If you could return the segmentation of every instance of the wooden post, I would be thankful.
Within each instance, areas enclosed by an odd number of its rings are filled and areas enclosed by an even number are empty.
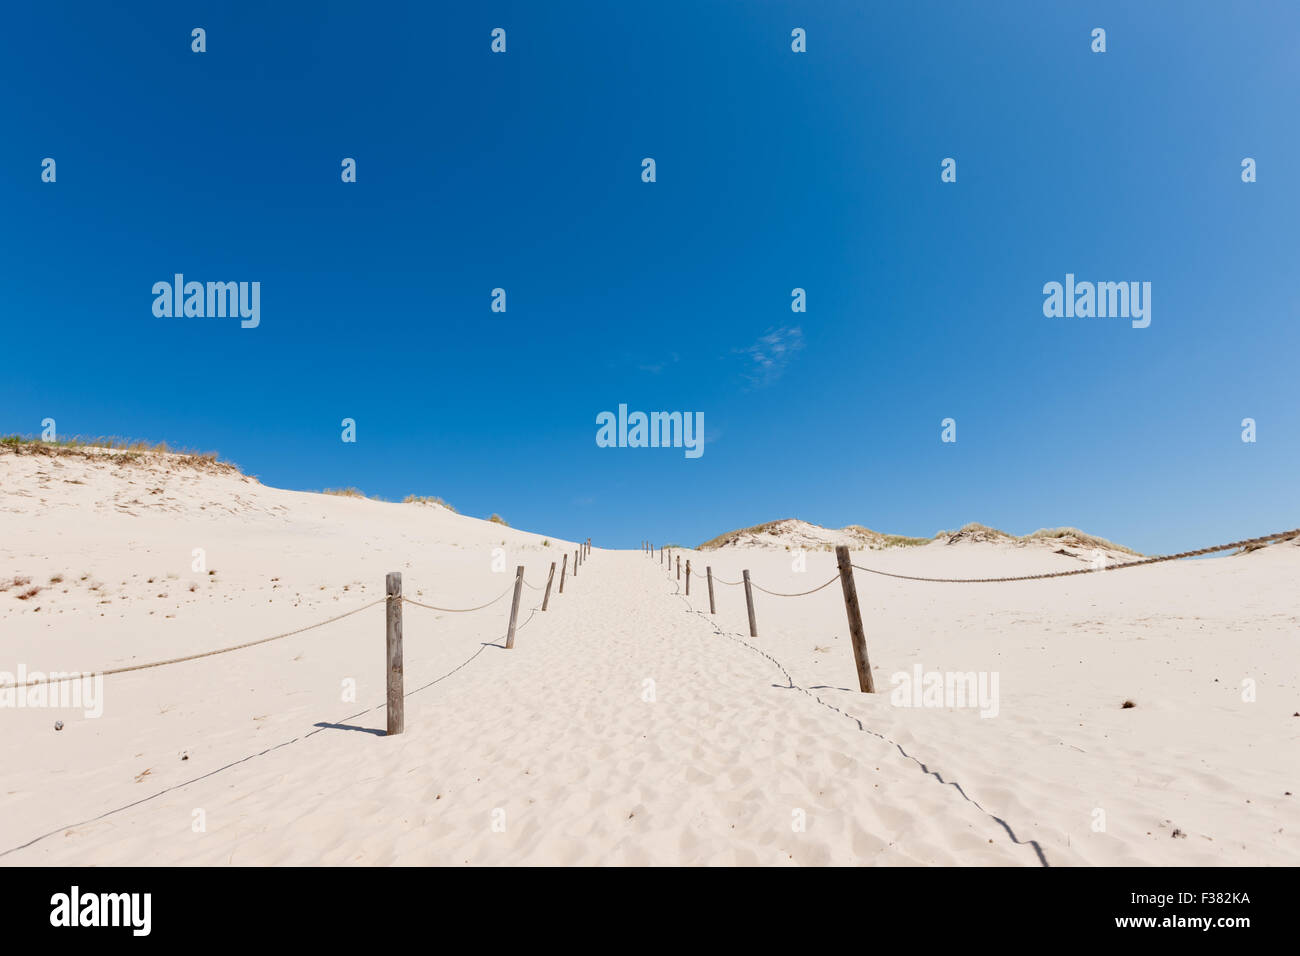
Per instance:
[[[386,654],[387,686],[387,735],[398,735],[404,732],[404,685],[402,635],[402,578],[400,572],[389,572],[386,577]]]
[[[563,561],[561,571],[561,577],[559,587],[559,593],[563,593],[566,572],[567,570],[567,552],[563,557]]]
[[[681,559],[679,554],[676,558],[676,577],[680,582],[681,576]]]
[[[578,573],[578,569],[579,563],[578,557],[579,551],[575,550],[574,574],[575,580]]]
[[[516,624],[524,576],[524,566],[518,566],[516,576],[513,599],[505,648],[513,648],[516,628]]]
[[[743,570],[743,576],[747,605],[750,634],[751,638],[757,636],[756,622],[749,570]]]
[[[549,597],[554,577],[555,563],[551,562],[549,574],[543,602],[541,610],[546,611],[548,607]]]
[[[711,571],[711,566],[706,566],[706,571],[710,608],[710,614],[716,614],[713,582]]]
[[[686,584],[685,591],[686,597],[690,595],[691,565],[690,559],[688,559],[686,566]]]
[[[874,682],[870,667],[853,571],[848,546],[836,546],[836,554],[845,604],[851,641],[860,688],[862,693],[875,693]]]

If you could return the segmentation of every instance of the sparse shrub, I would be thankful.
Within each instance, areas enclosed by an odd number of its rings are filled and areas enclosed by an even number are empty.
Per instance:
[[[408,495],[403,499],[403,503],[430,504],[436,504],[458,514],[457,509],[448,502],[437,496],[426,496]]]
[[[221,461],[216,453],[171,447],[165,441],[156,443],[112,437],[89,438],[81,436],[64,437],[53,441],[46,441],[28,436],[14,434],[0,437],[0,448],[10,449],[19,454],[52,456],[57,455],[71,455],[89,458],[99,456],[102,450],[113,452],[105,460],[112,464],[128,464],[145,460],[146,455],[168,456],[170,462],[203,470],[238,471],[238,466],[233,463]]]
[[[498,514],[494,513],[486,520],[496,523],[509,527],[508,522]]]
[[[321,492],[326,495],[346,497],[363,498],[368,497],[356,487],[348,487],[346,488],[334,489],[326,488]]]

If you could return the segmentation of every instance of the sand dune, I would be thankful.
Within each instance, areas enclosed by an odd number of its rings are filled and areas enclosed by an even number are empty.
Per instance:
[[[657,558],[599,548],[543,614],[530,587],[515,648],[503,648],[509,597],[474,615],[405,608],[406,733],[384,737],[384,608],[377,605],[319,629],[227,655],[106,678],[103,717],[64,710],[0,708],[6,759],[0,767],[0,862],[8,864],[805,864],[884,865],[1289,864],[1300,858],[1298,645],[1300,548],[1292,541],[1245,554],[1048,581],[990,585],[935,585],[857,574],[878,695],[858,694],[838,583],[802,599],[756,595],[759,637],[749,638],[739,572],[773,591],[806,591],[835,575],[833,553],[813,552],[799,573],[784,550],[736,547],[681,554],[718,575],[716,616],[698,580],[689,598]],[[165,455],[131,463],[0,453],[0,580],[31,579],[0,593],[0,670],[90,670],[174,657],[279,633],[367,605],[382,596],[385,571],[402,571],[407,596],[439,607],[477,605],[508,589],[516,563],[535,585],[573,545],[438,509],[276,490],[230,470],[188,468]],[[854,562],[910,575],[980,576],[1078,568],[1078,558],[1000,542],[969,542],[856,552]],[[997,717],[958,707],[903,707],[891,701],[891,675],[922,670],[998,673]],[[193,549],[204,549],[206,570],[193,571]],[[1255,701],[1243,700],[1243,679],[1255,682]]]

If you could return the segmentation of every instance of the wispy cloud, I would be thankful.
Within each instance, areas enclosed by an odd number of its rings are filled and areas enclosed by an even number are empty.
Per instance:
[[[803,348],[803,335],[800,327],[783,327],[767,331],[750,347],[734,350],[748,358],[748,366],[744,373],[751,385],[758,387],[770,385],[780,377],[793,356]]]
[[[638,370],[652,374],[660,374],[670,365],[676,364],[680,359],[679,353],[671,352],[667,359],[662,359],[656,362],[638,365]]]

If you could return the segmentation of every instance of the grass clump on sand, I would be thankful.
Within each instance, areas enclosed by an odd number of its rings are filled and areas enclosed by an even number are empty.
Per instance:
[[[994,542],[1003,541],[1021,545],[1036,541],[1059,541],[1063,544],[1083,548],[1107,549],[1140,557],[1140,552],[1070,527],[1043,529],[1024,536],[1018,536],[972,521],[956,531],[941,531],[931,538],[878,533],[860,525],[849,525],[841,531],[869,539],[870,549],[877,550],[898,547],[919,547],[938,541],[951,544],[961,541],[976,542]],[[724,533],[700,545],[701,551],[733,544],[746,535],[756,535],[775,530],[781,525],[795,519],[784,519]],[[819,546],[819,550],[834,551],[834,544],[826,543]]]
[[[697,550],[707,550],[723,546],[742,535],[756,535],[770,531],[778,526],[797,519],[780,519],[780,520],[768,522],[758,525],[727,532],[707,541],[700,545]],[[677,544],[671,544],[664,547],[682,547]]]
[[[509,527],[508,522],[498,514],[494,513],[486,520],[507,527]]]
[[[166,441],[156,442],[111,436],[90,438],[78,436],[45,440],[19,434],[0,436],[0,450],[9,450],[18,455],[65,456],[107,460],[116,463],[136,463],[147,460],[149,456],[169,455],[173,463],[205,470],[240,471],[237,464],[220,460],[217,453],[170,446]]]
[[[1091,535],[1071,527],[1063,527],[1051,529],[1041,529],[1016,540],[1025,541],[1040,539],[1065,539],[1079,546],[1114,550],[1134,555],[1140,556],[1139,552],[1124,546],[1116,544],[1106,539]]]
[[[440,506],[454,513],[458,513],[456,508],[439,496],[428,496],[408,495],[403,499],[403,503],[428,504],[432,504]]]
[[[903,547],[922,546],[930,543],[935,539],[881,533],[859,525],[850,525],[843,530],[854,532],[864,536],[877,538],[881,540],[883,547]],[[833,551],[833,545],[828,549]]]
[[[331,489],[323,489],[322,494],[334,496],[354,498],[382,502],[388,501],[380,496],[367,495],[358,488],[349,486],[345,488]]]

